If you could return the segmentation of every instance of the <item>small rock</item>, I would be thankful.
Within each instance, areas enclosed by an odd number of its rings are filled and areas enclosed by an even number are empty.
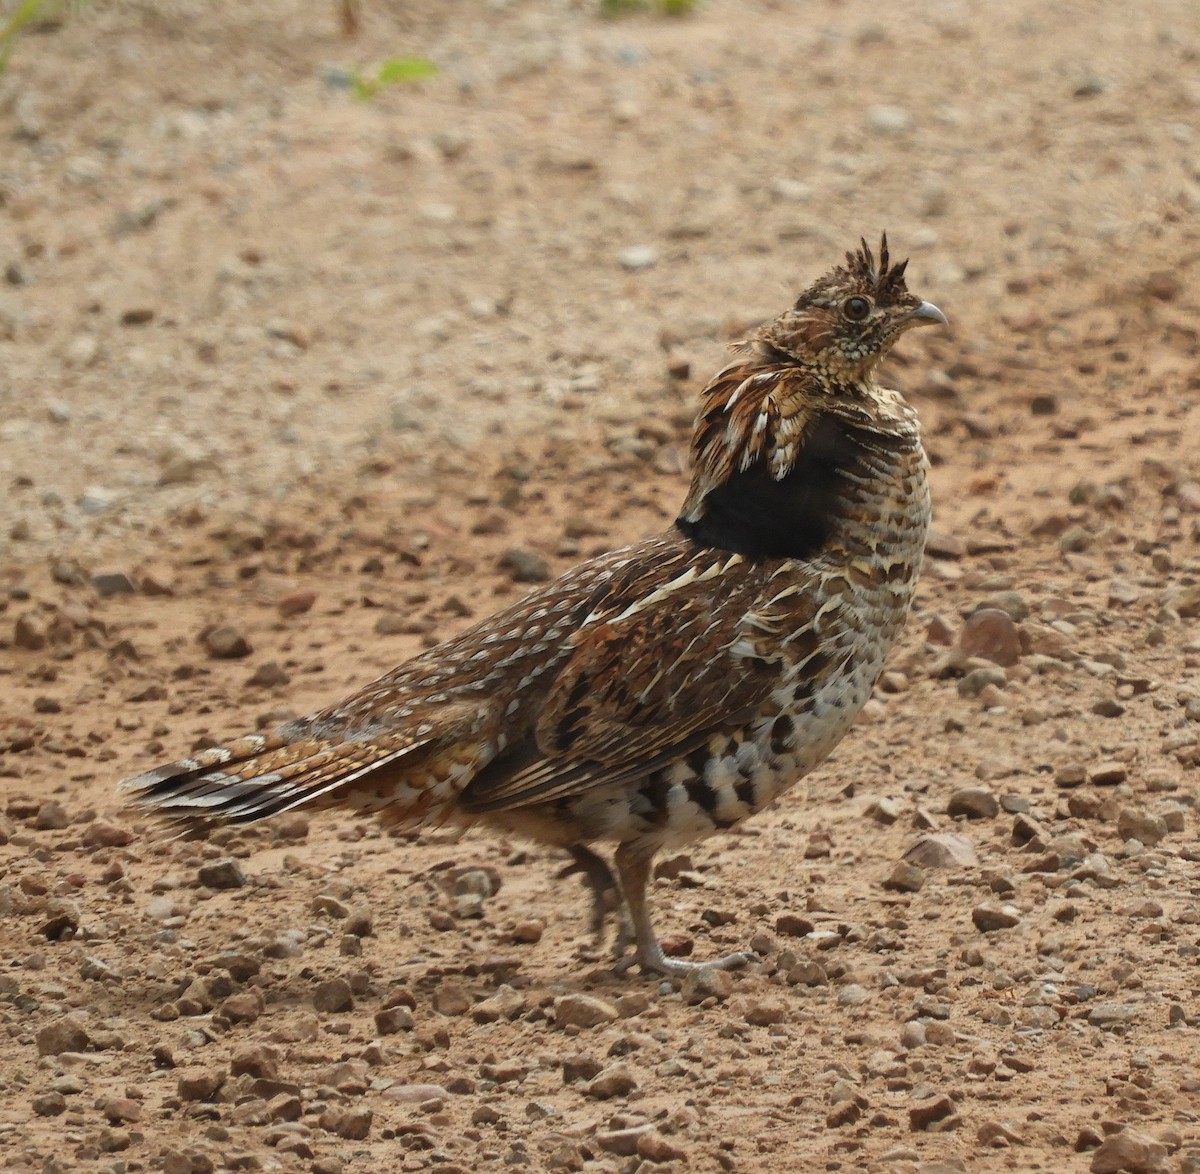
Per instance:
[[[501,984],[495,995],[481,1001],[471,1008],[471,1016],[477,1023],[491,1023],[503,1019],[514,1019],[524,1011],[527,1005],[525,996],[508,984]]]
[[[389,1086],[382,1094],[389,1099],[404,1104],[421,1104],[436,1100],[445,1100],[449,1095],[446,1088],[432,1083],[400,1083]]]
[[[1114,760],[1106,760],[1096,764],[1087,771],[1087,781],[1095,785],[1108,786],[1114,786],[1126,781],[1128,774],[1128,769],[1125,763]]]
[[[381,1035],[387,1035],[412,1029],[414,1024],[412,1013],[408,1008],[401,1006],[379,1009],[374,1016],[376,1031]]]
[[[273,688],[287,685],[290,681],[290,675],[275,661],[267,661],[259,666],[247,681],[247,686],[262,688]]]
[[[185,1102],[210,1100],[222,1087],[226,1078],[225,1072],[215,1068],[192,1067],[180,1071],[177,1082],[177,1089],[180,1099]]]
[[[883,887],[892,891],[907,892],[917,892],[925,885],[926,873],[918,866],[907,860],[902,860],[897,862],[888,876],[883,882]]]
[[[776,932],[786,936],[797,937],[803,937],[813,932],[815,928],[814,922],[796,913],[784,913],[777,918],[775,924]]]
[[[143,594],[156,597],[167,597],[175,595],[176,577],[173,571],[168,567],[155,564],[143,568],[139,576],[139,586]]]
[[[728,971],[711,967],[701,967],[686,974],[681,985],[681,993],[684,1000],[691,1005],[696,1005],[711,997],[722,1003],[733,993],[733,980]]]
[[[687,1161],[687,1152],[674,1145],[665,1137],[654,1129],[639,1135],[636,1144],[636,1152],[639,1157],[654,1163],[664,1163],[672,1161]]]
[[[47,628],[41,617],[30,614],[19,616],[14,624],[13,641],[13,646],[17,648],[32,651],[38,651],[44,648],[47,642]]]
[[[103,572],[92,575],[90,581],[93,588],[102,598],[125,594],[133,594],[135,590],[134,583],[125,572]]]
[[[541,555],[536,552],[520,548],[510,548],[502,556],[499,562],[500,567],[509,571],[511,579],[519,583],[538,583],[547,581],[552,577],[548,561]]]
[[[913,1132],[928,1130],[932,1125],[955,1115],[955,1104],[947,1094],[940,1094],[921,1101],[911,1106],[909,1110],[910,1128]]]
[[[67,1106],[65,1097],[60,1092],[52,1091],[36,1095],[32,1098],[31,1107],[36,1115],[46,1117],[57,1116],[64,1112]]]
[[[432,1002],[435,1011],[442,1015],[449,1017],[454,1017],[465,1014],[472,1006],[472,999],[470,994],[462,987],[454,983],[442,983],[434,993]]]
[[[1168,1153],[1166,1146],[1144,1133],[1128,1128],[1105,1139],[1093,1154],[1090,1166],[1091,1174],[1155,1174],[1166,1169]]]
[[[247,878],[239,862],[232,858],[224,858],[219,860],[207,862],[199,867],[198,878],[201,885],[214,890],[225,890],[241,888],[247,883]]]
[[[639,1153],[637,1148],[639,1138],[655,1131],[653,1125],[649,1123],[640,1125],[599,1132],[595,1135],[596,1144],[606,1152],[620,1156],[629,1157]]]
[[[307,613],[315,604],[317,597],[316,592],[311,590],[297,590],[279,597],[276,602],[276,607],[281,616],[289,618]]]
[[[619,1017],[616,1009],[611,1003],[596,997],[583,994],[571,994],[559,998],[555,1005],[555,1024],[560,1027],[572,1025],[584,1028],[590,1028],[614,1021]]]
[[[1020,913],[1014,905],[991,902],[984,902],[972,909],[972,921],[981,932],[988,932],[1013,928],[1020,923]]]
[[[633,272],[644,270],[654,267],[658,263],[659,255],[657,249],[651,246],[632,246],[622,251],[619,256],[619,261],[623,269]]]
[[[234,659],[248,656],[253,649],[244,636],[238,629],[228,626],[219,626],[202,632],[200,639],[210,656],[219,659]]]
[[[1069,762],[1061,765],[1055,772],[1054,780],[1057,786],[1064,788],[1072,788],[1080,785],[1088,780],[1089,773],[1084,764],[1077,762]]]
[[[1123,807],[1119,814],[1117,824],[1118,833],[1124,840],[1135,840],[1147,847],[1155,847],[1167,834],[1168,828],[1165,820],[1139,808]]]
[[[877,133],[889,135],[903,134],[914,127],[914,118],[906,108],[896,105],[878,104],[867,107],[866,118],[868,127]]]
[[[951,817],[962,816],[971,819],[980,819],[993,818],[999,814],[1000,807],[997,798],[990,789],[983,787],[968,787],[956,790],[949,798],[947,812]]]
[[[73,1016],[65,1016],[46,1025],[36,1033],[35,1039],[39,1055],[44,1056],[58,1055],[67,1052],[83,1052],[89,1045],[89,1035],[83,1023]]]
[[[1088,1022],[1094,1026],[1109,1028],[1124,1026],[1136,1020],[1140,1014],[1137,1005],[1112,1001],[1106,1001],[1095,1004],[1088,1012]]]
[[[971,670],[957,683],[957,693],[964,698],[980,697],[987,689],[999,689],[1003,687],[1007,679],[1002,669],[985,667]]]
[[[629,1066],[621,1063],[616,1063],[604,1069],[588,1083],[584,1090],[586,1095],[594,1099],[609,1099],[615,1096],[625,1096],[638,1087],[638,1082]]]
[[[837,1000],[838,1006],[849,1007],[863,1006],[870,1001],[870,994],[865,987],[857,983],[850,983],[838,989]]]
[[[315,1010],[322,1013],[335,1014],[352,1010],[354,1005],[352,992],[349,982],[340,976],[319,983],[313,993],[312,1002]]]
[[[789,1016],[787,1004],[781,999],[770,995],[752,1002],[746,1008],[744,1016],[746,1022],[754,1026],[772,1026],[785,1022]]]
[[[514,942],[525,944],[535,944],[541,940],[545,930],[545,922],[537,918],[521,921],[514,926],[511,933],[511,937]]]
[[[356,1107],[344,1109],[336,1106],[331,1106],[322,1113],[318,1123],[324,1129],[344,1139],[360,1141],[365,1139],[369,1134],[373,1119],[373,1111],[364,1107]]]
[[[142,1113],[141,1105],[134,1098],[113,1096],[105,1099],[102,1108],[103,1114],[111,1124],[134,1123],[140,1121]]]
[[[934,833],[919,837],[905,852],[903,859],[925,869],[936,868],[956,868],[975,867],[979,865],[979,859],[972,844],[966,837],[953,833]]]
[[[230,1072],[232,1076],[248,1075],[258,1079],[273,1081],[279,1078],[279,1058],[275,1048],[261,1043],[247,1043],[239,1046],[233,1053],[230,1060]]]
[[[1021,654],[1020,638],[1017,627],[1010,615],[999,608],[984,607],[974,612],[965,622],[955,647],[955,656],[962,662],[975,657],[985,659],[1003,667],[1009,667],[1017,663]]]

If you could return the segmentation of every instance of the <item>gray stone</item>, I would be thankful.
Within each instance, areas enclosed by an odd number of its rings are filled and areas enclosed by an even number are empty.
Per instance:
[[[993,818],[999,814],[1000,807],[997,798],[990,789],[983,787],[966,787],[955,791],[949,799],[947,811],[951,817],[962,816],[971,819]]]
[[[224,890],[242,888],[247,882],[247,878],[239,862],[232,858],[224,858],[219,860],[207,862],[199,867],[198,874],[199,883],[206,887],[215,890]]]

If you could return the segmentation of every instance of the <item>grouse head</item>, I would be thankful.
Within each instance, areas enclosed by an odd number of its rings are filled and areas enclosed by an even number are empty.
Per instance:
[[[948,323],[940,309],[908,292],[905,280],[906,260],[891,266],[886,235],[882,237],[878,262],[864,239],[859,249],[846,254],[846,264],[835,267],[802,292],[792,308],[758,330],[755,338],[804,366],[811,367],[843,383],[870,378],[875,366],[902,333],[915,326]]]

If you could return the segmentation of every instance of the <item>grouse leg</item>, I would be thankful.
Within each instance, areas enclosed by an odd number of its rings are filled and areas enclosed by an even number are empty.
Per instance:
[[[614,915],[617,925],[614,953],[619,957],[634,938],[625,909],[620,887],[608,863],[600,856],[582,844],[575,844],[567,849],[573,860],[556,874],[558,880],[577,874],[582,876],[592,895],[590,926],[597,944],[602,940],[605,920],[610,913]]]
[[[633,842],[624,842],[616,849],[614,860],[620,880],[621,889],[633,926],[636,949],[634,954],[618,966],[622,971],[637,962],[645,972],[657,973],[671,977],[682,977],[698,969],[732,969],[745,965],[754,955],[744,952],[737,952],[706,962],[691,962],[665,956],[650,920],[647,897],[653,853]]]

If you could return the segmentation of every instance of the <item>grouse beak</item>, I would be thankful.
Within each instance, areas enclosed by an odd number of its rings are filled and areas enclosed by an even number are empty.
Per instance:
[[[907,319],[907,324],[915,326],[936,324],[949,325],[948,320],[942,311],[936,305],[923,300],[910,314]]]

